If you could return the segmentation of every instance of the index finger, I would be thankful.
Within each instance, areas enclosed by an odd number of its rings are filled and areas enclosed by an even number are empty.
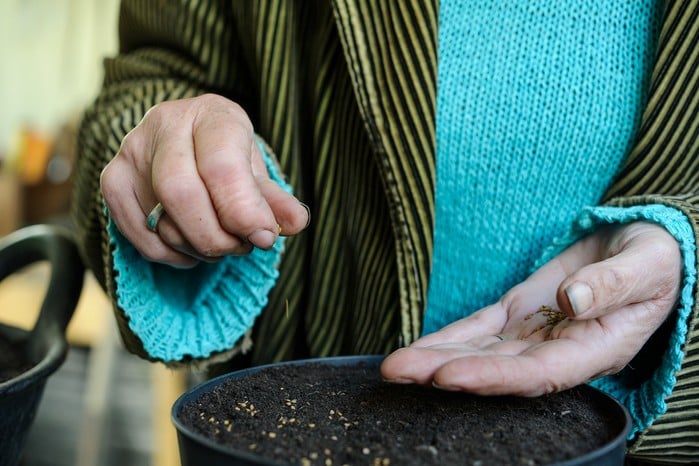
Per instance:
[[[413,347],[425,347],[437,344],[463,342],[484,335],[492,335],[500,333],[506,324],[507,318],[507,314],[503,309],[500,303],[496,303],[480,310],[469,316],[456,321],[448,325],[433,333],[424,336],[414,341],[410,346]]]
[[[607,373],[610,367],[604,355],[571,339],[560,339],[542,342],[519,354],[474,354],[446,361],[433,374],[433,384],[442,389],[453,391],[463,391],[483,395],[512,395],[533,397],[560,391],[582,384]]]

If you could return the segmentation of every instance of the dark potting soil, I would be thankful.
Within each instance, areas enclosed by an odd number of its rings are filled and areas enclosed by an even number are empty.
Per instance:
[[[25,357],[24,342],[17,342],[9,341],[6,336],[0,333],[0,383],[4,382],[15,377],[28,370],[33,366]]]
[[[446,392],[429,387],[389,384],[381,380],[378,367],[364,363],[344,366],[310,363],[302,365],[285,365],[266,368],[242,378],[230,379],[183,406],[178,416],[181,422],[197,432],[226,447],[283,463],[306,465],[371,465],[376,466],[419,465],[542,465],[572,459],[597,449],[617,436],[623,428],[623,420],[616,419],[589,400],[589,393],[578,388],[537,398],[501,397],[481,397],[462,393]]]

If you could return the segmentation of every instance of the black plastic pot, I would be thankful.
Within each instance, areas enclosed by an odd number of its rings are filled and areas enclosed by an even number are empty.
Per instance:
[[[180,421],[179,414],[187,403],[196,400],[204,394],[230,379],[242,378],[252,373],[273,366],[268,365],[238,371],[223,375],[205,382],[191,389],[178,398],[173,406],[171,414],[177,433],[180,457],[182,466],[222,466],[226,465],[253,466],[263,465],[272,466],[282,466],[282,464],[250,453],[225,447],[194,431]],[[588,393],[590,399],[598,408],[623,421],[618,424],[624,426],[612,440],[595,451],[572,460],[557,463],[550,466],[623,466],[625,458],[626,439],[631,427],[631,419],[625,407],[612,397],[590,386],[582,386],[581,389]],[[291,364],[296,365],[317,362],[333,365],[351,365],[364,362],[378,367],[384,356],[347,356],[342,357],[301,360],[279,363],[283,365]]]
[[[65,359],[68,347],[65,337],[65,330],[71,318],[81,293],[84,275],[84,268],[76,247],[68,232],[59,226],[35,225],[16,231],[0,240],[0,281],[25,266],[35,262],[47,260],[51,267],[50,282],[38,317],[32,330],[28,331],[7,325],[0,325],[0,334],[8,340],[24,347],[26,360],[34,365],[30,370],[0,384],[0,465],[13,466],[19,462],[28,432],[35,417],[44,389],[47,378],[58,369]],[[28,308],[27,312],[37,312]]]

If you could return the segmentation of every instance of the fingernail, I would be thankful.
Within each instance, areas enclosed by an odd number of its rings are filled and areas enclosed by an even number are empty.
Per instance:
[[[276,240],[277,236],[272,231],[261,229],[254,232],[248,236],[248,241],[258,247],[262,249],[270,249],[274,244]]]
[[[307,221],[304,227],[305,230],[310,224],[311,220],[311,214],[310,209],[305,203],[301,202],[300,201],[301,206],[305,208],[307,212]]]
[[[383,381],[388,383],[399,384],[410,384],[414,383],[414,381],[406,378],[397,377],[397,378],[388,379],[383,377]]]
[[[441,385],[435,381],[432,381],[432,386],[437,389],[445,391],[459,391],[458,387],[456,387],[449,385]]]
[[[593,293],[591,287],[584,283],[577,282],[567,287],[565,291],[573,311],[576,316],[584,313],[593,305]]]

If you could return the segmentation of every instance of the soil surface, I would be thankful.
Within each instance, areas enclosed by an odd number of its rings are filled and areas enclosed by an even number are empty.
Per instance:
[[[486,397],[442,391],[429,387],[390,384],[382,382],[377,365],[358,364],[334,366],[314,362],[302,365],[283,365],[261,370],[243,378],[230,379],[185,405],[177,417],[193,430],[231,449],[257,455],[285,464],[316,465],[370,465],[374,466],[417,465],[537,465],[554,463],[577,457],[594,450],[616,437],[623,428],[623,420],[614,419],[601,407],[590,401],[589,391],[579,388],[538,398]]]
[[[3,334],[0,334],[0,383],[7,381],[30,369],[33,365],[25,359],[24,344],[9,341]]]

